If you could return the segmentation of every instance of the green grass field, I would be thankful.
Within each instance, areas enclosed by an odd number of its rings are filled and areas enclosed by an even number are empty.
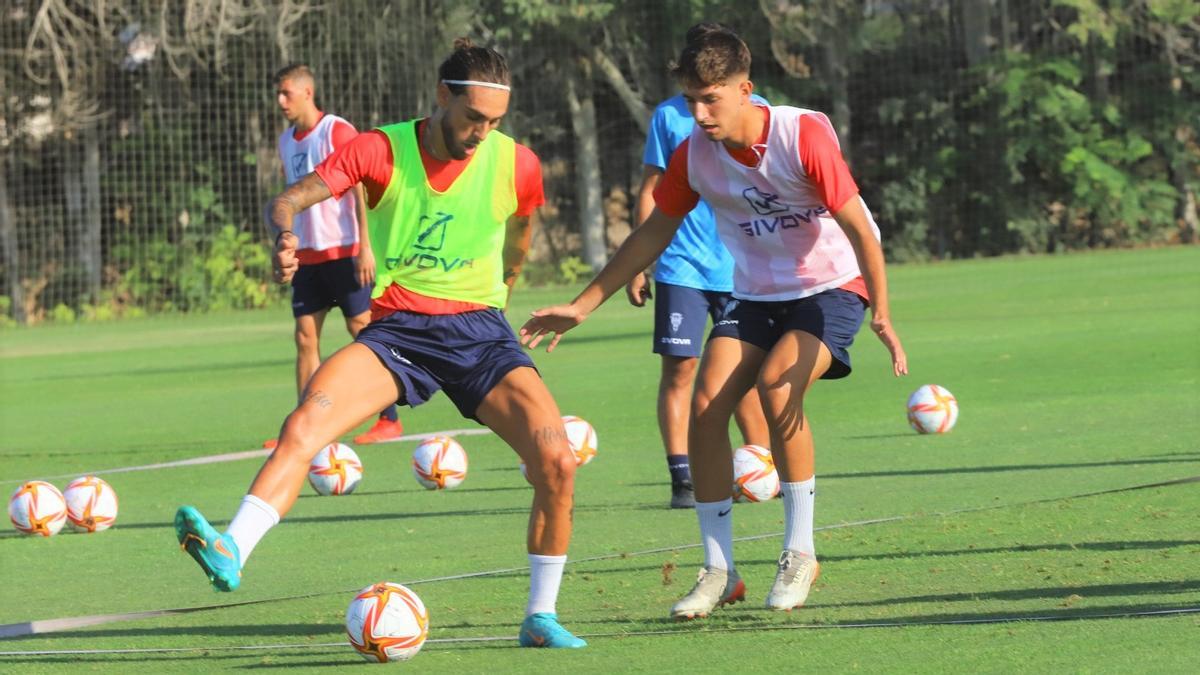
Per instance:
[[[567,653],[515,648],[528,583],[523,571],[413,584],[431,612],[431,640],[409,666],[428,672],[653,672],[831,668],[838,671],[949,671],[1196,672],[1200,665],[1200,613],[1148,618],[1096,618],[1105,615],[1200,606],[1200,482],[1074,498],[1091,493],[1200,475],[1200,247],[893,267],[893,315],[909,354],[912,376],[892,379],[885,349],[865,332],[854,349],[855,376],[818,385],[807,401],[818,448],[817,548],[824,565],[808,607],[782,616],[760,609],[780,546],[778,536],[738,543],[736,551],[750,601],[686,625],[666,620],[669,604],[689,589],[701,560],[694,514],[665,509],[669,492],[654,412],[658,365],[650,350],[651,313],[616,297],[551,353],[534,356],[564,412],[588,418],[600,433],[600,456],[578,474],[572,560],[566,574],[558,607],[565,626],[592,637],[586,651]],[[414,482],[408,464],[413,443],[359,447],[367,472],[359,491],[345,498],[305,496],[254,552],[238,593],[218,596],[175,542],[171,519],[177,505],[190,502],[221,522],[231,516],[261,459],[107,474],[122,502],[117,526],[105,533],[32,538],[8,529],[0,539],[0,623],[250,601],[256,603],[1,640],[0,651],[201,648],[208,651],[0,656],[0,672],[79,670],[170,672],[288,668],[316,670],[363,663],[349,646],[315,646],[344,641],[343,616],[355,589],[379,580],[405,582],[525,566],[524,529],[530,495],[514,456],[494,435],[463,437],[471,462],[469,479],[455,491],[428,493]],[[290,320],[282,308],[266,312],[12,330],[0,333],[0,488],[10,492],[21,480],[52,476],[61,489],[73,474],[253,449],[275,433],[293,398]],[[903,411],[907,393],[926,381],[947,386],[963,411],[954,432],[923,438],[908,429]],[[409,433],[471,427],[441,395],[428,405],[400,413]],[[782,532],[778,503],[738,505],[735,537]],[[511,314],[518,322],[532,307],[568,299],[576,289],[518,291]],[[331,320],[325,343],[342,345],[346,334]],[[301,648],[236,651],[227,647],[284,644]],[[908,518],[869,526],[853,522],[893,516]],[[504,637],[504,641],[441,642],[470,637]],[[876,622],[921,625],[853,627]],[[1028,616],[1081,620],[1029,621]]]

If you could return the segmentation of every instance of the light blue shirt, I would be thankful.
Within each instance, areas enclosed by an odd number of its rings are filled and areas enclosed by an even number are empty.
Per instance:
[[[712,209],[701,199],[697,205],[685,218],[675,236],[658,260],[654,275],[655,281],[708,291],[732,292],[733,260],[717,234]],[[665,101],[656,108],[651,121],[643,156],[643,163],[665,170],[674,151],[690,136],[694,122],[681,93]],[[752,95],[752,101],[759,105],[768,105],[767,101],[756,95]]]

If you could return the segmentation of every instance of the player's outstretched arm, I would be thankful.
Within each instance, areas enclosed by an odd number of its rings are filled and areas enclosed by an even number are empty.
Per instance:
[[[289,187],[282,193],[273,199],[268,208],[268,226],[275,235],[275,250],[272,261],[276,281],[280,283],[288,283],[300,265],[295,255],[298,239],[292,231],[292,225],[295,215],[313,205],[331,197],[331,192],[322,180],[314,173],[310,173]]]
[[[521,343],[534,349],[549,334],[553,334],[546,351],[552,351],[566,331],[582,323],[590,313],[656,259],[668,245],[683,219],[664,214],[656,208],[641,226],[637,228],[621,246],[614,256],[579,295],[569,304],[535,310],[519,332]]]
[[[664,173],[664,169],[646,163],[643,167],[643,176],[636,203],[636,220],[633,225],[635,229],[648,218],[655,208],[653,193]],[[647,300],[652,299],[652,292],[649,274],[643,271],[635,275],[626,286],[626,294],[631,305],[638,307],[644,306]]]
[[[899,338],[891,323],[884,258],[882,248],[873,231],[860,199],[856,196],[852,198],[838,211],[832,215],[846,234],[853,248],[868,291],[872,313],[871,330],[880,339],[891,354],[894,375],[898,376],[908,374],[907,359]]]

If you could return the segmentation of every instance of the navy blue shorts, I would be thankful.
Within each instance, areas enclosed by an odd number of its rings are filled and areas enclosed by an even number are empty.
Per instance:
[[[705,331],[710,315],[714,322],[723,314],[726,304],[733,298],[730,293],[704,290],[664,283],[656,281],[654,297],[655,319],[653,353],[681,357],[700,357],[702,350]]]
[[[369,311],[372,287],[360,285],[356,274],[354,257],[349,257],[313,264],[301,265],[292,279],[292,307],[294,317],[308,315],[337,306],[341,308],[343,315],[348,318]]]
[[[370,348],[399,381],[403,389],[400,402],[414,407],[428,401],[439,389],[444,391],[464,417],[473,419],[482,400],[510,371],[520,367],[534,367],[532,360],[522,348],[503,313],[496,308],[449,315],[427,315],[408,312],[397,312],[366,325],[355,340]]]
[[[864,318],[866,303],[858,294],[840,289],[831,289],[803,299],[771,302],[732,300],[726,305],[726,312],[715,324],[709,337],[730,337],[755,345],[768,353],[785,333],[792,330],[800,330],[819,338],[830,350],[833,360],[828,370],[822,375],[822,379],[835,379],[845,377],[852,371],[849,350]]]

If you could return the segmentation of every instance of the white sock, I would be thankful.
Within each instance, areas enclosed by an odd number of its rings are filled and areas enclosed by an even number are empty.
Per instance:
[[[251,494],[247,494],[243,499],[237,512],[226,531],[237,545],[240,556],[240,561],[243,567],[255,547],[265,534],[275,525],[279,523],[280,517],[277,511],[267,502]]]
[[[567,555],[552,556],[529,553],[528,557],[530,564],[530,590],[526,613],[527,617],[536,613],[547,613],[556,614],[556,603]]]
[[[705,566],[717,569],[734,570],[733,560],[732,497],[718,502],[696,502],[695,509],[698,517],[705,556]]]
[[[804,481],[796,482],[781,482],[781,489],[785,513],[785,525],[784,548],[800,552],[815,557],[815,549],[813,535],[815,489],[815,476]]]

